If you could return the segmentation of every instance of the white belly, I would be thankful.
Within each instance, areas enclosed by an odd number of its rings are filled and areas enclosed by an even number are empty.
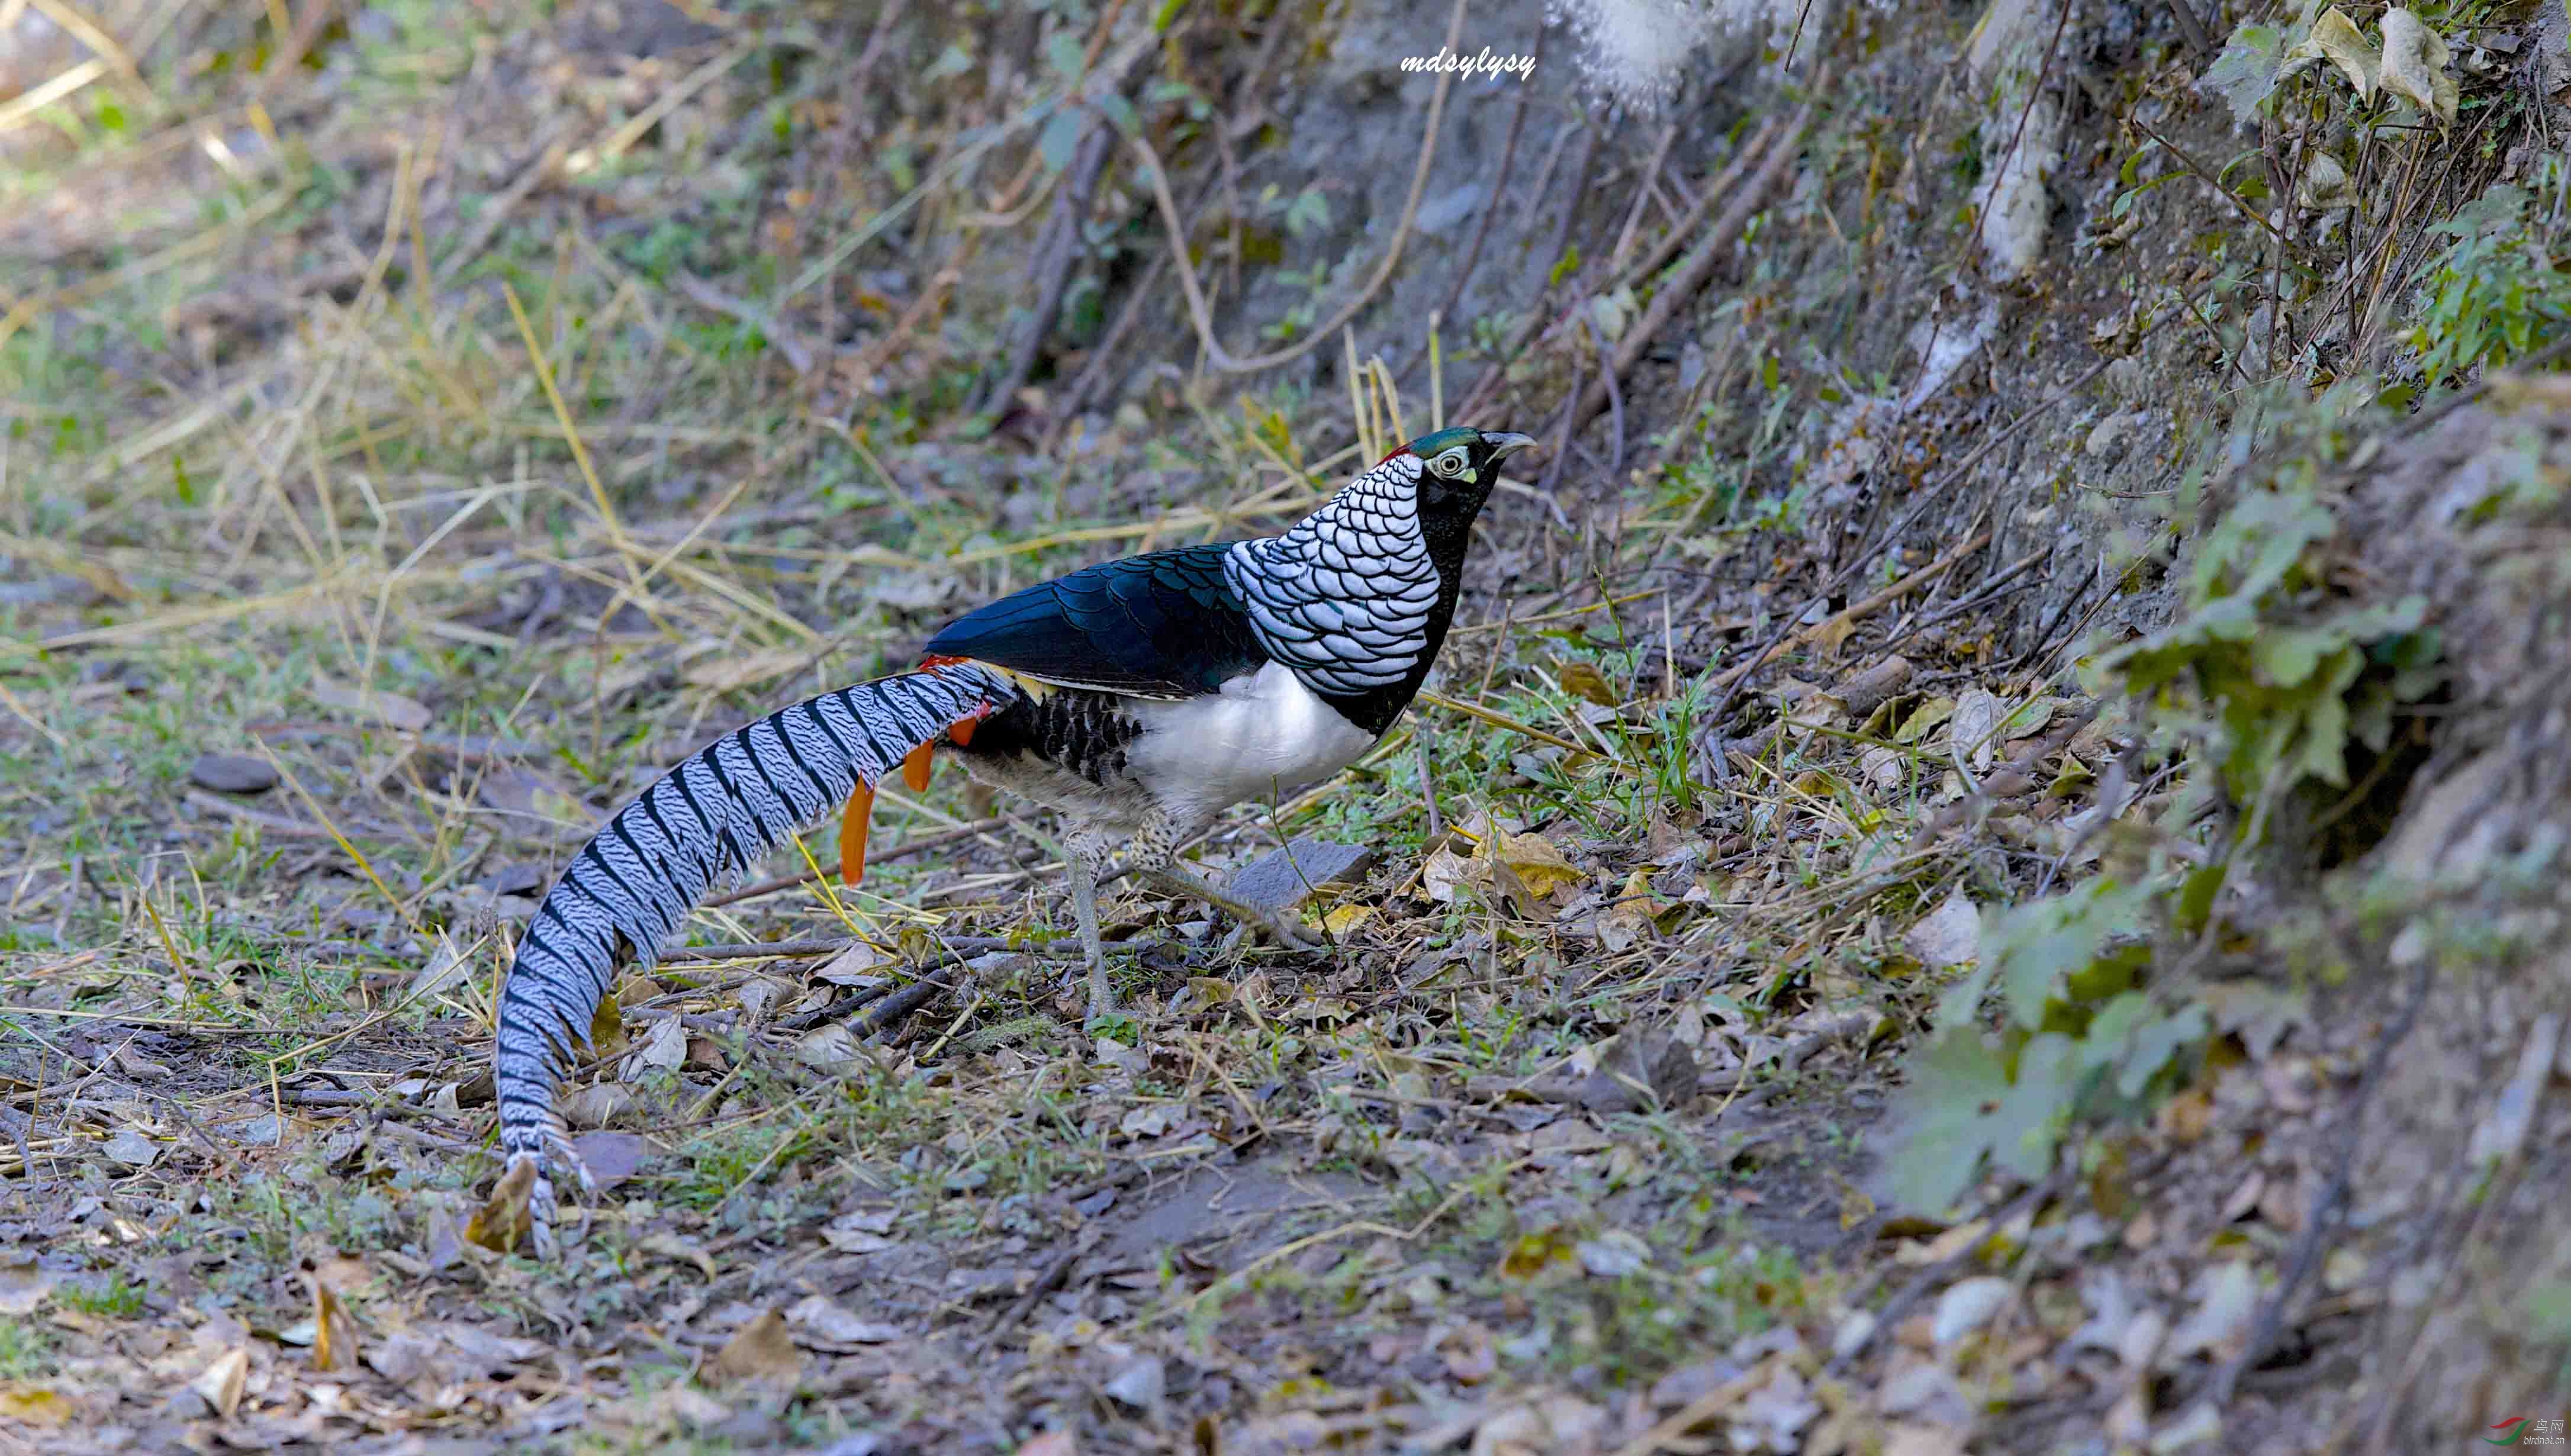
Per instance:
[[[1271,663],[1252,676],[1232,681],[1218,695],[1172,703],[1136,704],[1135,710],[1148,726],[1128,749],[1131,769],[1181,825],[1200,825],[1234,803],[1283,796],[1320,780],[1352,763],[1376,741],[1303,686],[1288,669]]]

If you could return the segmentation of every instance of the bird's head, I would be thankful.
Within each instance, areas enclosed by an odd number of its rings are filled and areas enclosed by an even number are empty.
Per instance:
[[[1417,484],[1419,509],[1425,519],[1471,522],[1498,481],[1500,462],[1515,451],[1537,443],[1530,435],[1506,432],[1486,432],[1465,426],[1436,431],[1412,440],[1398,452],[1416,457],[1421,463]]]

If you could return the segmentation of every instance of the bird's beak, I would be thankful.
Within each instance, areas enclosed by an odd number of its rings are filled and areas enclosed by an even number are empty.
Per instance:
[[[1496,461],[1524,448],[1538,444],[1535,438],[1521,433],[1503,432],[1495,433],[1485,432],[1483,436],[1486,446],[1492,451],[1492,459]]]

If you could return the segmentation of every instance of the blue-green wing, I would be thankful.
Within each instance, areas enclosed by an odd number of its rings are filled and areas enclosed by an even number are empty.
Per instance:
[[[1053,684],[1148,697],[1176,698],[1216,692],[1228,680],[1256,671],[1270,661],[1253,634],[1249,618],[1223,577],[1226,544],[1206,544],[1111,561],[1026,589],[974,611],[940,631],[923,649],[924,658],[970,658]]]

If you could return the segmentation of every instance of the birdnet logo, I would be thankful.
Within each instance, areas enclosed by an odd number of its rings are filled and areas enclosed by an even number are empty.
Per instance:
[[[1485,46],[1478,55],[1467,57],[1443,48],[1433,56],[1411,56],[1401,59],[1400,68],[1403,72],[1454,73],[1467,80],[1483,74],[1494,75],[1515,74],[1521,81],[1531,77],[1535,61],[1532,55],[1498,56]]]
[[[2488,1429],[2497,1434],[2481,1437],[2484,1444],[2496,1446],[2560,1446],[2571,1443],[2571,1437],[2566,1437],[2564,1419],[2534,1420],[2521,1416],[2512,1416],[2491,1425]]]

